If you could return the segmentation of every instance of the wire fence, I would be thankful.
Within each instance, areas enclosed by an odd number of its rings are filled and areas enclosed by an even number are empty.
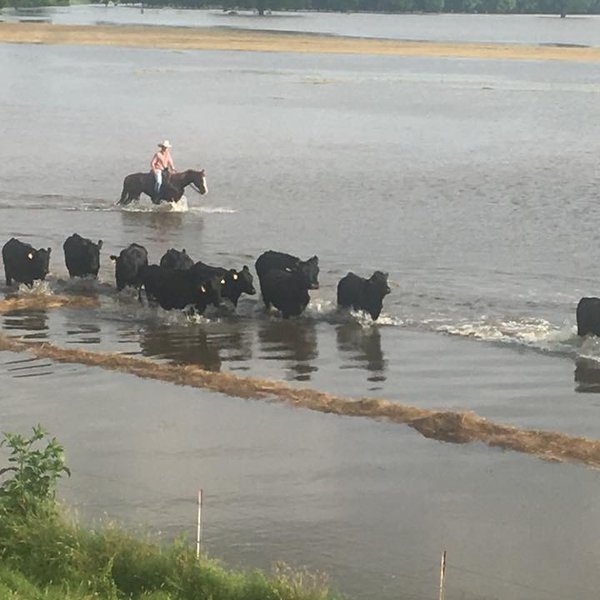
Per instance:
[[[452,589],[456,591],[458,600],[474,597],[479,599],[502,600],[506,597],[499,595],[497,591],[483,597],[478,593],[470,593],[465,576],[477,579],[484,583],[494,582],[508,588],[530,593],[525,597],[536,599],[565,599],[564,593],[550,588],[521,581],[490,571],[478,570],[461,564],[453,559],[450,551],[440,565],[440,556],[431,556],[422,551],[401,547],[394,550],[393,572],[384,573],[388,588],[394,580],[400,589],[398,597],[402,600],[456,600],[447,593],[447,581]],[[101,483],[108,483],[135,491],[137,495],[144,498],[150,511],[153,505],[165,505],[164,488],[149,486],[137,481],[129,481],[108,476],[89,473],[79,474],[87,480],[96,480]],[[197,529],[196,547],[198,554],[200,546],[206,551],[205,543],[200,537],[201,522],[200,511],[200,502],[205,503],[207,499],[202,494],[202,500],[197,496],[178,499],[178,503],[183,503],[190,506],[190,532],[195,525]],[[571,597],[579,600],[598,597],[597,591],[577,584],[570,588]],[[63,479],[60,486],[75,492],[83,486]],[[198,521],[194,524],[194,510],[198,510]],[[409,581],[408,589],[401,584]],[[364,564],[361,569],[369,570]],[[379,571],[372,576],[382,575]],[[480,589],[481,583],[476,588]]]

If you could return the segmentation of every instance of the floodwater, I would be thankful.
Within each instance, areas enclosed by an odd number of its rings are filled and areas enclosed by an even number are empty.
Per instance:
[[[109,351],[248,376],[270,378],[353,397],[376,396],[429,408],[472,411],[497,422],[598,438],[600,403],[597,391],[600,344],[576,337],[574,312],[579,297],[598,293],[597,160],[600,151],[599,74],[594,64],[264,53],[179,51],[2,44],[0,51],[3,168],[0,174],[0,240],[15,237],[52,250],[50,277],[32,293],[85,295],[97,298],[96,306],[17,310],[0,315],[2,334],[94,351]],[[448,597],[471,599],[596,598],[598,585],[600,485],[596,471],[581,465],[553,463],[479,444],[449,444],[425,438],[406,426],[365,418],[340,417],[159,382],[96,368],[1,352],[1,430],[23,430],[40,421],[64,443],[73,475],[60,490],[86,519],[112,518],[170,535],[195,534],[196,489],[205,489],[204,547],[233,566],[268,567],[278,560],[327,572],[334,586],[353,598],[427,598],[436,595],[441,550],[448,549]],[[321,259],[320,285],[303,317],[285,322],[263,311],[259,297],[243,297],[237,312],[210,313],[195,320],[138,304],[135,292],[116,293],[110,256],[134,241],[146,246],[154,263],[168,247],[183,248],[200,261],[239,268],[270,248]],[[202,198],[191,191],[177,211],[154,210],[147,200],[126,210],[115,207],[124,174],[146,169],[158,139],[171,138],[176,167],[205,167],[210,192]],[[361,314],[341,315],[335,309],[335,284],[349,269],[366,276],[377,268],[389,272],[393,290],[376,325]],[[104,241],[99,282],[68,282],[61,245],[74,232]]]

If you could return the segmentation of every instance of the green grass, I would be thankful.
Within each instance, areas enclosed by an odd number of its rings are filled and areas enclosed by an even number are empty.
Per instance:
[[[108,525],[99,530],[86,529],[76,522],[55,500],[55,484],[60,477],[71,473],[64,463],[64,451],[59,442],[38,425],[34,427],[29,437],[16,433],[5,433],[0,442],[0,448],[8,451],[6,466],[0,465],[0,600],[322,600],[332,600],[337,597],[330,592],[324,579],[308,573],[281,567],[270,576],[260,571],[241,572],[226,569],[217,561],[206,556],[197,559],[193,548],[181,541],[163,545],[155,538],[136,536],[115,525]]]
[[[260,571],[235,571],[227,569],[217,561],[204,556],[198,561],[193,548],[182,542],[161,545],[155,538],[136,536],[112,524],[99,530],[85,529],[70,519],[54,505],[21,515],[0,513],[0,600],[118,600],[122,599],[145,600],[327,600],[339,597],[333,594],[322,577],[281,567],[270,576]]]

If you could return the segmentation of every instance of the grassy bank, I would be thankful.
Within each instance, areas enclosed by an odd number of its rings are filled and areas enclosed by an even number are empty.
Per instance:
[[[105,600],[129,599],[158,600],[323,600],[333,597],[322,582],[307,574],[282,569],[269,576],[262,572],[237,572],[225,569],[217,561],[204,557],[197,561],[193,549],[181,542],[162,546],[153,539],[136,537],[113,525],[98,531],[85,529],[55,511],[42,511],[19,518],[0,518],[0,598],[15,600],[85,600],[93,598]]]
[[[8,433],[0,445],[11,449],[7,462],[0,455],[0,600],[122,600],[333,600],[336,596],[329,591],[323,579],[303,572],[280,568],[270,575],[260,571],[235,571],[226,569],[217,561],[204,556],[196,558],[195,549],[182,541],[163,545],[155,538],[135,536],[119,527],[110,525],[96,531],[79,525],[55,500],[55,482],[69,470],[64,465],[63,450],[56,440],[48,440],[44,430],[38,426],[30,438]]]
[[[275,52],[330,53],[481,58],[506,59],[600,61],[600,48],[543,46],[519,44],[498,44],[414,41],[342,37],[325,35],[210,28],[151,26],[83,25],[58,25],[43,23],[0,23],[0,42],[21,43],[100,45],[177,49],[222,50]]]

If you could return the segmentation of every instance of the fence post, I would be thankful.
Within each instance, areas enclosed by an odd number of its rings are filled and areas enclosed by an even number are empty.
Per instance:
[[[446,560],[446,550],[444,550],[442,554],[440,566],[440,572],[439,595],[439,600],[444,600],[445,594],[445,582]]]
[[[198,492],[198,503],[197,526],[196,549],[196,556],[199,560],[200,555],[201,539],[201,527],[202,511],[203,495],[203,491],[201,488]]]

